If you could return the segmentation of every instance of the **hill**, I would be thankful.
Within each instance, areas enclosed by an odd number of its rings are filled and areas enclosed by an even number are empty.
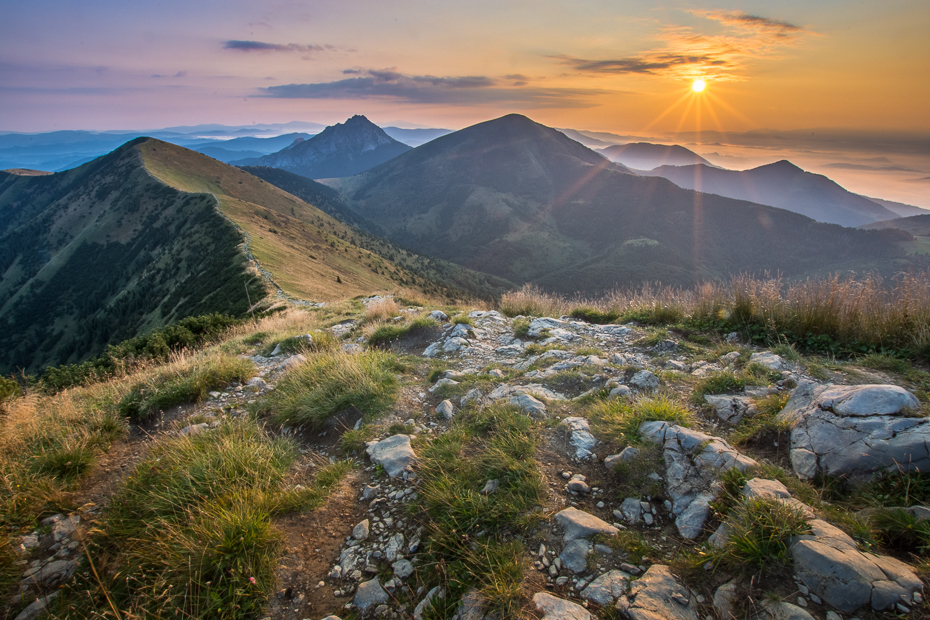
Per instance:
[[[248,173],[185,148],[150,138],[140,138],[74,170],[39,177],[0,172],[0,324],[4,328],[0,334],[0,374],[21,368],[32,373],[45,366],[80,361],[101,352],[105,346],[192,315],[219,312],[241,315],[275,288],[300,299],[326,301],[406,287],[431,295],[455,294],[453,281],[484,295],[501,290],[507,283],[451,265],[448,269],[433,267],[430,260],[383,242],[380,255],[352,242],[370,237],[267,182]],[[440,281],[432,280],[392,262],[392,255]]]
[[[598,292],[619,284],[659,280],[671,284],[686,284],[742,271],[779,270],[788,275],[891,265],[890,260],[902,256],[891,235],[841,229],[783,210],[685,190],[664,179],[634,175],[557,131],[518,115],[510,115],[443,136],[353,178],[326,181],[341,192],[352,209],[383,228],[393,242],[519,283],[532,282],[563,292]]]
[[[930,210],[908,204],[892,201],[871,197],[866,197],[867,199],[876,203],[886,208],[897,215],[899,217],[908,217],[918,215],[930,214]]]
[[[702,164],[690,166],[662,166],[645,173],[652,176],[660,176],[670,180],[680,187],[781,208],[807,216],[820,222],[831,223],[852,227],[876,221],[898,217],[896,213],[866,198],[848,191],[827,177],[807,172],[786,160],[777,162],[746,171],[733,171]]]
[[[686,148],[678,145],[664,145],[640,142],[621,145],[613,145],[598,151],[610,160],[638,170],[649,170],[661,166],[681,166],[697,164],[712,166],[710,162]]]
[[[894,229],[904,231],[916,237],[926,237],[930,236],[930,214],[923,214],[906,217],[903,217],[891,220],[885,220],[864,225],[860,228],[872,230]]]
[[[360,173],[410,150],[410,147],[392,138],[362,115],[356,115],[341,124],[328,127],[310,139],[290,145],[277,152],[256,159],[240,160],[233,164],[266,166],[283,169],[312,179],[345,177]]]
[[[216,202],[210,195],[191,195],[166,186],[146,172],[140,150],[144,140],[129,143],[104,157],[67,172],[41,176],[23,176],[0,172],[0,351],[0,374],[22,369],[33,372],[49,363],[75,362],[100,352],[107,345],[191,315],[219,312],[242,314],[248,310],[246,287],[254,303],[268,295],[260,277],[248,270],[248,261],[239,248],[242,239],[236,228],[215,209]]]

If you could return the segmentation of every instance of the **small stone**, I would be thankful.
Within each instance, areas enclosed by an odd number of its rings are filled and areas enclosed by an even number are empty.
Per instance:
[[[368,519],[366,519],[354,526],[352,533],[352,537],[356,540],[362,541],[367,539],[370,533],[370,523]]]
[[[454,410],[451,401],[447,399],[442,401],[436,408],[436,412],[446,420],[451,420],[454,415]]]
[[[483,495],[489,495],[494,493],[498,490],[500,486],[500,481],[497,479],[487,481],[484,487],[480,493]]]

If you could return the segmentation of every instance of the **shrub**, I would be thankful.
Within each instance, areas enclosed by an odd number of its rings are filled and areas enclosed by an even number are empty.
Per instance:
[[[528,333],[531,322],[529,319],[524,318],[514,320],[513,324],[513,328],[514,336],[518,338],[526,338],[528,335]]]
[[[281,378],[276,389],[259,403],[259,411],[273,414],[276,421],[299,425],[306,424],[312,428],[321,427],[328,419],[344,410],[355,408],[369,419],[381,413],[393,404],[397,392],[396,361],[391,355],[374,351],[359,354],[323,353],[313,355],[308,362],[290,370]]]

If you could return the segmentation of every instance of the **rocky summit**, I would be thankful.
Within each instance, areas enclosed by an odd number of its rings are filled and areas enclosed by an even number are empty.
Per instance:
[[[917,476],[926,463],[925,404],[905,377],[849,364],[826,370],[811,359],[740,342],[738,334],[701,344],[674,329],[662,330],[639,323],[595,324],[567,316],[508,316],[494,309],[406,304],[396,297],[380,296],[289,311],[227,341],[220,347],[250,369],[243,378],[213,388],[201,402],[162,410],[139,432],[118,441],[129,462],[106,454],[89,487],[76,486],[82,508],[61,511],[14,536],[21,570],[16,618],[35,618],[46,610],[85,614],[92,602],[68,593],[91,578],[81,545],[95,532],[112,532],[130,495],[106,489],[159,471],[163,443],[178,452],[219,439],[231,446],[230,430],[264,418],[265,440],[290,441],[296,450],[271,519],[283,537],[267,574],[243,577],[250,587],[267,586],[253,617],[297,619],[506,618],[681,620],[712,618],[841,618],[922,617],[924,583],[917,550],[893,541],[929,526],[930,510],[894,493],[895,476]],[[323,418],[305,417],[325,400],[339,399]],[[829,478],[835,491],[808,483]],[[113,548],[109,561],[131,561]],[[377,335],[387,326],[398,326],[386,339]],[[879,491],[892,503],[876,507]],[[923,499],[917,477],[912,492]]]

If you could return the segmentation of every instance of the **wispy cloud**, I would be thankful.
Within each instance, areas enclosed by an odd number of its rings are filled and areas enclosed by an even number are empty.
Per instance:
[[[273,86],[261,89],[263,96],[279,98],[336,99],[392,99],[408,103],[425,104],[471,105],[503,103],[526,108],[576,108],[592,106],[591,98],[608,91],[592,89],[576,89],[525,87],[501,83],[487,76],[456,76],[406,75],[393,69],[381,70],[355,68],[344,70],[342,74],[358,76],[330,82]]]
[[[224,42],[223,49],[235,50],[245,52],[286,52],[307,53],[329,51],[337,51],[336,46],[330,45],[319,45],[315,44],[305,45],[291,43],[289,44],[278,44],[258,41],[244,40],[229,40]]]
[[[601,59],[580,58],[567,55],[554,55],[549,58],[571,67],[579,73],[656,75],[675,79],[708,78],[719,81],[745,80],[746,63],[753,59],[778,56],[780,48],[794,44],[804,35],[815,34],[799,26],[783,21],[740,12],[706,11],[690,11],[693,14],[723,25],[728,32],[724,34],[704,34],[688,26],[667,26],[660,31],[658,38],[662,43],[661,47],[630,56]]]

